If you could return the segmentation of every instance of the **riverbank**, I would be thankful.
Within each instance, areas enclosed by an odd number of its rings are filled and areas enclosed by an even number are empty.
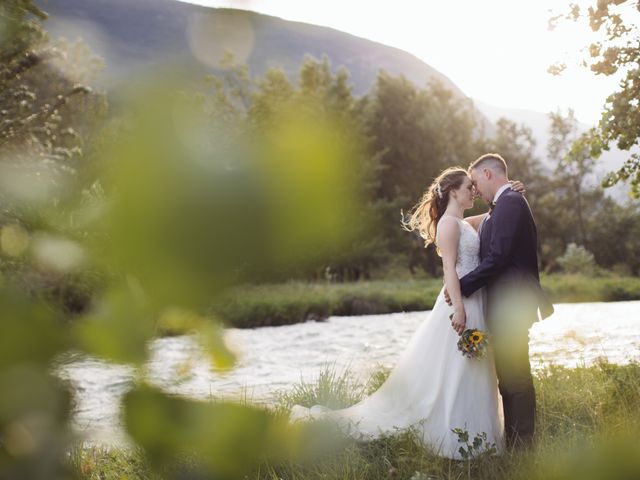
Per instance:
[[[316,283],[294,282],[270,285],[246,286],[234,290],[218,301],[212,310],[230,327],[243,328],[292,324],[312,320],[321,320],[331,316],[344,316],[430,310],[433,305],[442,286],[442,279],[420,279],[380,280],[338,284],[334,283]],[[580,275],[554,275],[542,276],[542,284],[554,303],[601,302],[631,300],[640,300],[640,277],[591,277]]]
[[[413,435],[409,434],[363,443],[346,441],[337,449],[310,460],[265,461],[244,478],[265,480],[288,479],[320,480],[329,478],[386,480],[391,478],[421,480],[436,479],[517,480],[567,479],[608,479],[639,478],[640,462],[637,455],[639,445],[636,432],[640,424],[640,364],[635,363],[623,366],[602,362],[588,368],[567,369],[560,367],[551,367],[538,373],[535,379],[538,413],[537,428],[534,447],[527,451],[510,452],[498,457],[482,456],[472,461],[452,461],[438,457],[422,448]],[[326,371],[313,383],[301,383],[281,395],[274,413],[286,415],[292,404],[312,405],[320,403],[340,407],[352,404],[378,387],[386,376],[385,372],[376,372],[367,383],[360,383],[349,375]],[[73,450],[69,463],[81,479],[162,479],[171,477],[152,471],[141,452],[99,448]],[[198,472],[197,467],[185,460],[183,473]]]

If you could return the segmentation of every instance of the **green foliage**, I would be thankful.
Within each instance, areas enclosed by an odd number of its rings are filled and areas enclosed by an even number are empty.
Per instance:
[[[54,188],[47,181],[59,180],[78,168],[88,133],[95,124],[95,120],[103,116],[106,106],[105,98],[80,82],[92,79],[99,66],[95,57],[79,42],[74,45],[61,41],[55,44],[49,41],[39,22],[47,16],[29,0],[8,0],[0,5],[0,34],[8,38],[0,43],[0,99],[3,120],[0,124],[0,150],[4,168],[22,166],[28,161],[32,175],[34,170],[46,177],[37,182],[30,180],[42,188]],[[83,67],[86,74],[69,76]]]
[[[282,284],[244,285],[226,293],[218,299],[212,307],[212,311],[231,326],[243,328],[272,325],[283,325],[297,323],[312,319],[321,320],[333,315],[359,315],[395,312],[428,310],[432,307],[442,286],[442,279],[427,279],[402,281],[391,280],[367,281],[339,284],[327,283],[289,282]]]
[[[469,461],[476,459],[481,456],[491,456],[497,454],[497,449],[495,444],[487,441],[487,434],[484,432],[476,434],[471,443],[468,431],[458,427],[451,430],[458,436],[458,442],[462,444],[459,449],[459,452],[463,459]]]
[[[600,0],[585,12],[577,5],[572,5],[570,13],[552,18],[549,24],[553,27],[562,17],[574,21],[582,21],[590,27],[592,31],[600,33],[601,39],[588,47],[588,57],[582,62],[596,75],[612,75],[622,73],[619,89],[608,96],[599,124],[584,141],[578,142],[579,148],[589,148],[592,156],[597,157],[604,150],[608,150],[611,144],[615,143],[621,150],[629,150],[637,145],[640,135],[639,94],[640,62],[639,33],[636,3],[629,0]],[[611,186],[622,180],[630,180],[633,196],[640,197],[640,162],[637,153],[631,153],[629,158],[620,170],[610,174],[603,182],[603,186]],[[560,73],[565,67],[561,65],[551,69],[552,73]]]
[[[230,403],[207,403],[171,397],[151,387],[142,386],[128,393],[124,400],[126,429],[137,444],[144,447],[146,457],[157,471],[172,470],[179,464],[181,455],[187,454],[193,457],[200,468],[215,478],[240,478],[266,454],[284,455],[288,448],[285,422],[263,409]]]
[[[124,478],[132,480],[161,480],[161,476],[152,472],[148,461],[142,451],[134,449],[123,450],[112,448],[94,446],[88,447],[81,444],[76,444],[70,449],[68,460],[71,467],[78,477],[90,479],[98,478],[106,480],[120,480]]]
[[[558,303],[587,302],[633,300],[640,299],[640,280],[636,277],[602,277],[579,275],[565,275],[555,274],[553,275],[542,275],[541,280],[542,285],[549,294],[553,302]]]
[[[29,1],[8,0],[0,5],[0,33],[12,39],[0,43],[0,107],[2,118],[0,125],[0,193],[3,204],[0,223],[3,256],[0,267],[7,281],[71,314],[83,310],[95,291],[100,289],[103,281],[101,273],[83,264],[83,253],[73,241],[78,232],[64,209],[74,191],[88,187],[96,179],[91,177],[88,158],[91,150],[93,128],[106,117],[106,98],[80,82],[92,80],[99,69],[97,60],[80,41],[73,44],[64,41],[50,42],[39,22],[47,16]],[[74,73],[83,69],[82,76]]]
[[[494,137],[488,140],[487,151],[499,152],[508,162],[509,177],[523,182],[527,188],[527,198],[532,205],[536,204],[537,198],[543,194],[547,179],[544,174],[540,160],[535,155],[536,142],[530,129],[523,125],[519,125],[506,118],[501,118],[496,123],[496,131]]]
[[[15,75],[16,69],[19,73],[30,66],[20,63],[30,56],[32,49],[39,46],[47,37],[41,27],[40,22],[47,18],[47,14],[37,7],[32,0],[8,0],[3,2],[0,15],[0,58],[2,62],[3,76],[5,80]]]
[[[380,264],[386,256],[385,243],[376,222],[383,204],[373,194],[378,181],[378,162],[375,155],[370,155],[359,104],[352,93],[346,70],[340,68],[334,75],[327,57],[319,61],[307,56],[300,67],[297,84],[292,84],[282,71],[275,69],[268,70],[263,76],[250,81],[246,67],[235,65],[232,58],[227,58],[227,72],[223,75],[207,77],[208,90],[204,95],[197,94],[195,98],[206,110],[206,132],[202,135],[209,138],[227,137],[223,141],[237,144],[238,135],[248,132],[267,139],[266,145],[272,145],[275,138],[279,147],[286,145],[291,154],[289,169],[296,165],[307,174],[319,179],[333,170],[340,169],[350,180],[330,186],[326,184],[324,192],[303,190],[299,178],[281,178],[272,186],[274,198],[278,199],[283,223],[278,230],[283,232],[301,226],[310,230],[321,229],[325,236],[333,232],[353,232],[349,241],[342,242],[340,249],[333,249],[331,256],[314,263],[307,251],[300,252],[295,263],[295,271],[289,270],[282,271],[280,277],[302,276],[319,278],[327,268],[342,280],[355,280],[369,275],[370,269]],[[313,205],[305,195],[324,195],[336,202],[333,210],[313,211]],[[343,223],[339,226],[323,224],[322,221],[330,211],[342,213]],[[357,222],[350,220],[356,216],[343,209],[350,204],[341,201],[346,198],[353,199],[352,206],[358,209]],[[294,156],[303,147],[316,152],[315,158],[308,154],[306,162]],[[295,252],[280,238],[277,244],[291,256]],[[343,148],[342,157],[335,156],[334,146]],[[337,163],[331,166],[327,160],[333,158]],[[281,152],[274,152],[274,159],[280,158]],[[310,142],[312,137],[318,143],[314,145]]]
[[[326,86],[337,110],[318,116],[325,104],[303,89],[262,126],[254,123],[248,112],[241,70],[221,83],[213,78],[212,95],[203,97],[187,79],[156,71],[154,81],[136,83],[118,93],[121,107],[108,124],[100,115],[100,97],[60,76],[52,64],[55,49],[72,49],[71,60],[88,54],[76,45],[58,43],[55,47],[32,36],[18,44],[25,46],[17,55],[34,61],[27,66],[3,50],[1,105],[10,121],[2,123],[0,197],[7,200],[0,224],[0,249],[7,282],[0,286],[0,306],[4,316],[0,367],[0,478],[64,478],[66,467],[61,461],[72,437],[68,432],[70,405],[68,389],[52,376],[51,363],[70,349],[138,367],[137,383],[125,399],[124,417],[128,431],[154,469],[178,476],[180,448],[193,455],[193,472],[235,479],[260,459],[280,455],[274,444],[292,452],[297,432],[265,410],[231,404],[207,404],[175,398],[146,385],[140,367],[148,358],[147,344],[164,324],[177,333],[193,332],[210,354],[213,368],[230,368],[236,358],[224,343],[219,322],[200,313],[227,288],[241,282],[255,282],[317,264],[356,239],[364,229],[356,208],[361,191],[358,187],[360,144],[341,108],[350,108],[345,99],[345,76],[339,75]],[[72,324],[50,305],[40,305],[37,294],[26,298],[13,290],[28,281],[29,274],[66,279],[94,271],[101,280]],[[0,13],[18,23],[14,35],[38,32],[27,12],[30,2],[4,2]],[[78,79],[88,72],[73,71]]]
[[[577,234],[582,245],[587,242],[585,196],[585,184],[587,176],[592,173],[596,161],[592,156],[586,142],[588,134],[578,135],[578,122],[571,109],[565,118],[560,112],[550,114],[551,125],[550,130],[551,137],[548,146],[548,156],[556,164],[553,179],[555,184],[554,195],[561,191],[566,201],[562,207],[569,207],[570,214],[574,215],[578,222],[571,222],[573,227],[577,227]]]
[[[0,4],[0,87],[0,197],[4,206],[0,216],[0,271],[4,274],[0,290],[3,331],[0,348],[0,478],[71,478],[71,473],[62,461],[71,437],[69,429],[71,402],[68,386],[52,375],[52,364],[60,354],[76,347],[72,330],[59,310],[51,307],[58,301],[73,309],[76,298],[65,286],[73,283],[85,285],[92,281],[78,270],[84,259],[83,251],[75,241],[73,229],[62,211],[68,195],[84,176],[78,171],[83,159],[84,133],[89,131],[105,108],[104,98],[82,85],[74,83],[62,74],[66,50],[64,46],[52,47],[39,23],[47,16],[28,0],[8,0]]]
[[[420,89],[403,77],[394,77],[381,70],[373,88],[367,97],[363,110],[367,127],[367,134],[371,140],[371,150],[380,160],[380,173],[376,196],[384,202],[380,211],[384,236],[392,250],[398,252],[410,252],[411,259],[410,268],[420,266],[434,276],[439,262],[432,249],[425,251],[422,241],[415,235],[410,235],[400,229],[400,210],[409,211],[432,181],[444,168],[455,165],[467,166],[480,153],[475,113],[471,102],[456,95],[436,80]]]
[[[570,243],[567,248],[563,256],[562,256],[557,259],[558,263],[565,272],[572,274],[580,273],[582,274],[589,275],[593,273],[595,269],[595,263],[593,254],[588,251],[582,246],[577,245],[574,243]]]
[[[341,284],[322,282],[305,282],[293,281],[281,284],[243,285],[228,291],[218,299],[212,307],[212,312],[230,326],[240,328],[294,324],[309,320],[321,320],[333,315],[361,315],[408,311],[422,311],[431,309],[442,287],[442,278],[411,279],[407,280],[391,278],[386,280],[366,281]],[[640,278],[608,274],[596,268],[591,274],[560,274],[542,275],[542,284],[555,303],[640,300]],[[160,324],[160,333],[175,333],[175,329],[170,328],[164,329]]]

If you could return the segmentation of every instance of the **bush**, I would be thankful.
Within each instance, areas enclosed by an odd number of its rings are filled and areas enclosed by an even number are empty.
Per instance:
[[[568,273],[577,273],[590,274],[594,272],[596,266],[593,254],[591,253],[582,246],[580,246],[574,243],[570,243],[562,256],[557,258],[557,261],[564,271]]]

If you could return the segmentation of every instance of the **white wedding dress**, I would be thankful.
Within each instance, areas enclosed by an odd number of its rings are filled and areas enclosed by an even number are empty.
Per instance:
[[[468,432],[470,445],[476,435],[487,434],[481,450],[493,444],[499,453],[503,448],[503,417],[492,355],[479,359],[465,358],[457,348],[458,335],[452,328],[449,317],[453,310],[446,302],[442,290],[430,314],[419,326],[384,384],[374,393],[353,406],[339,410],[330,410],[322,406],[307,408],[297,405],[293,407],[290,416],[291,421],[325,418],[335,419],[347,434],[360,440],[374,439],[379,436],[397,433],[409,427],[416,429],[424,445],[439,455],[456,459],[461,459],[459,436],[451,430],[459,428]],[[479,236],[467,221],[460,220],[460,235],[456,268],[459,279],[479,264]],[[484,319],[484,291],[481,289],[468,298],[463,299],[467,320],[467,328],[486,330]]]

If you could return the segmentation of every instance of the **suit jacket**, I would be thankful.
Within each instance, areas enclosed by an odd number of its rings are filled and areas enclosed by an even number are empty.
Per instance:
[[[541,317],[545,318],[553,313],[553,306],[540,285],[539,278],[537,248],[537,229],[528,201],[519,193],[509,189],[500,195],[491,214],[482,224],[480,234],[480,263],[478,267],[460,279],[461,293],[467,297],[482,287],[487,287],[489,302],[500,300],[500,290],[511,288],[520,288],[533,295],[534,300]],[[537,320],[537,311],[535,311],[532,321]]]

